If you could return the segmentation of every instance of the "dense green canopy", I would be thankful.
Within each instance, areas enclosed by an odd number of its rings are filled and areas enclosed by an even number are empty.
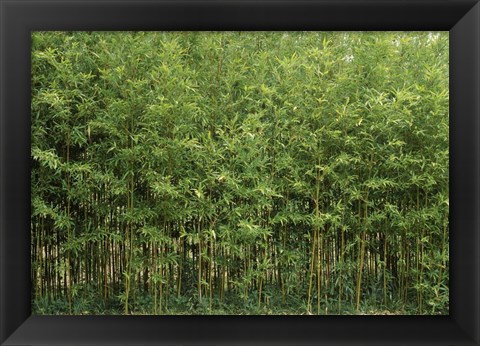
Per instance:
[[[34,314],[352,314],[361,313],[448,314],[448,154],[448,33],[404,32],[35,32],[32,36],[32,197],[32,282]]]

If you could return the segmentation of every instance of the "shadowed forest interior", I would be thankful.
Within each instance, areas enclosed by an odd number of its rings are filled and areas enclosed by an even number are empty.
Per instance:
[[[449,314],[449,240],[448,221],[449,199],[448,32],[33,32],[32,36],[31,143],[31,252],[32,306],[34,314],[295,314]]]

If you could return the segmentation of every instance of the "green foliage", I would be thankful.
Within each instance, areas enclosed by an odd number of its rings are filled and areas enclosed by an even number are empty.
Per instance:
[[[32,284],[35,314],[363,314],[367,313],[448,314],[449,277],[448,188],[448,33],[408,32],[35,32],[32,36]]]

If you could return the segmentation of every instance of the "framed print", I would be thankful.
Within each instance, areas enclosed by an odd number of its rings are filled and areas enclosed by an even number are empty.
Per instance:
[[[475,1],[232,1],[1,1],[0,283],[0,341],[1,345],[192,344],[479,344],[479,195],[480,5]]]

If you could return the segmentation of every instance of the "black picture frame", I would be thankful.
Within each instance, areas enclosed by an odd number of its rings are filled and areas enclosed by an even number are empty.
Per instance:
[[[9,345],[224,345],[411,344],[450,345],[480,345],[480,330],[479,186],[480,168],[480,6],[477,0],[256,0],[158,0],[49,0],[0,0],[0,270],[0,345]],[[36,30],[444,30],[450,32],[450,316],[443,316],[163,316],[31,316],[30,255],[30,33]]]

